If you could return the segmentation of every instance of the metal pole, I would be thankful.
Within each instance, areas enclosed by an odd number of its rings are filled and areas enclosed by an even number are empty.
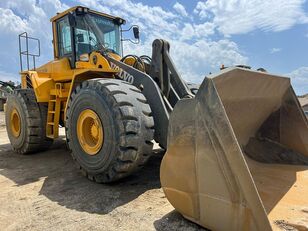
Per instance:
[[[27,67],[29,71],[29,56],[28,53],[29,55],[28,41],[28,36],[26,32],[26,49],[27,63]]]
[[[20,63],[21,73],[23,71],[22,62],[22,55],[21,51],[22,53],[21,48],[21,33],[19,36],[19,49]]]

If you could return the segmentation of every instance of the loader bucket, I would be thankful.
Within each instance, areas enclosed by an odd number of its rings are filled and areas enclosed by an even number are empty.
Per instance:
[[[307,121],[290,84],[290,79],[239,68],[230,68],[211,78],[205,78],[195,98],[191,99],[182,99],[176,105],[170,117],[168,137],[168,148],[161,164],[161,184],[168,200],[184,217],[205,227],[212,230],[257,230],[261,231],[270,230],[308,230],[308,128]]]

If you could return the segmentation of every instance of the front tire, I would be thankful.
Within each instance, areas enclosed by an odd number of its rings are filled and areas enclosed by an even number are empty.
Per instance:
[[[152,141],[154,133],[154,123],[150,108],[144,96],[139,89],[128,83],[120,80],[110,79],[95,79],[85,81],[75,89],[71,96],[67,109],[66,124],[67,140],[69,148],[72,150],[72,156],[77,165],[86,176],[91,180],[102,183],[111,182],[129,175],[143,166],[146,162],[151,154],[153,145]]]

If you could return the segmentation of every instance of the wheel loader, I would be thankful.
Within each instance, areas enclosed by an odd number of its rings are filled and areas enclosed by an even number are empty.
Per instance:
[[[181,77],[175,66],[169,53],[170,46],[167,41],[157,39],[153,42],[152,56],[123,55],[122,44],[124,40],[122,26],[126,20],[80,6],[76,6],[56,15],[51,19],[53,34],[54,60],[39,67],[35,67],[35,58],[40,55],[29,52],[29,41],[39,41],[25,33],[19,36],[26,40],[26,49],[20,42],[21,77],[22,89],[15,90],[8,98],[6,108],[6,123],[8,135],[13,148],[17,153],[26,154],[46,150],[59,135],[59,126],[65,126],[67,143],[74,161],[83,174],[91,180],[102,183],[112,182],[127,176],[144,166],[151,155],[154,141],[167,151],[162,160],[160,174],[162,188],[168,200],[184,217],[211,230],[308,230],[308,128],[307,121],[290,83],[290,79],[260,71],[254,71],[244,66],[226,68],[205,78],[200,86],[188,84]],[[133,25],[134,39],[139,40],[139,28]],[[21,64],[27,62],[26,68]]]

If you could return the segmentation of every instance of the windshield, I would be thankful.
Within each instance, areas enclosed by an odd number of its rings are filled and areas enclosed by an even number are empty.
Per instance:
[[[121,51],[120,30],[119,25],[115,24],[112,19],[107,18],[102,16],[91,14],[87,14],[85,15],[76,17],[75,38],[76,49],[77,59],[79,59],[80,55],[85,53],[89,53],[95,50],[99,50],[103,48],[110,50],[115,53],[121,55]]]

